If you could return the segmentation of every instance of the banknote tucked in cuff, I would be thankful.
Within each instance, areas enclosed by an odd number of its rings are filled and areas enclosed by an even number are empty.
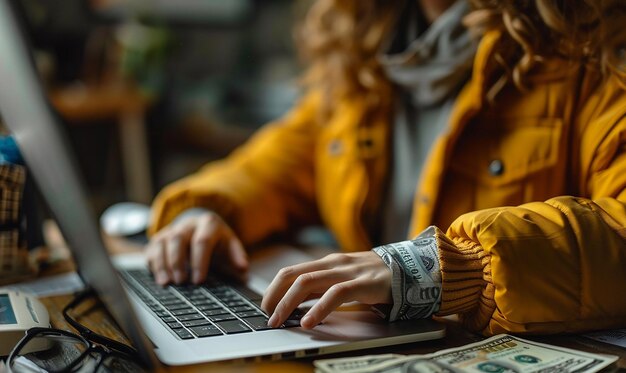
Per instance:
[[[414,239],[377,247],[372,250],[379,255],[392,272],[392,297],[393,303],[391,307],[382,305],[374,305],[374,310],[390,321],[423,318],[429,317],[438,311],[441,303],[442,283],[439,255],[438,237],[445,236],[436,226],[430,226]]]

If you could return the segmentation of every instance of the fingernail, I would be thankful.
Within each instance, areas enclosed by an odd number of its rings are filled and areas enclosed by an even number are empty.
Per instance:
[[[183,272],[179,270],[175,270],[173,273],[174,281],[177,283],[175,284],[180,284],[184,282],[184,276]]]
[[[278,323],[278,315],[275,313],[274,312],[268,321],[268,326],[275,328],[279,326]]]
[[[192,273],[192,280],[195,284],[199,284],[201,281],[201,272],[198,270],[193,270]]]
[[[300,321],[300,325],[305,328],[311,328],[314,326],[313,323],[312,317],[308,315],[305,315]]]
[[[237,261],[238,261],[238,266],[242,269],[247,269],[248,267],[248,261],[246,256],[243,255],[239,257]]]
[[[162,270],[158,272],[157,271],[157,276],[156,280],[158,284],[163,285],[165,285],[168,281],[169,279],[167,274],[166,271]]]
[[[176,239],[171,239],[169,242],[169,246],[172,248],[178,248],[180,245],[180,240],[175,238]]]

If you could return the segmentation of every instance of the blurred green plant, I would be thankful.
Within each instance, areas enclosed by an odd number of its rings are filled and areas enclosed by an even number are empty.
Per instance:
[[[123,77],[133,80],[143,93],[152,97],[158,96],[164,89],[167,59],[172,49],[174,36],[168,28],[162,25],[146,25],[137,20],[133,20],[119,26],[114,34],[121,48],[119,69]]]

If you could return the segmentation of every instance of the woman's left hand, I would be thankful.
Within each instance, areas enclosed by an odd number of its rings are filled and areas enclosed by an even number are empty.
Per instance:
[[[300,321],[301,326],[306,329],[310,329],[322,322],[331,312],[346,302],[357,301],[367,304],[378,304],[391,303],[391,271],[375,252],[365,252],[342,254],[331,254],[321,259],[284,268],[280,270],[268,288],[263,298],[262,307],[267,314],[272,314],[268,322],[269,327],[279,327],[297,307],[306,300],[319,298],[319,300]]]

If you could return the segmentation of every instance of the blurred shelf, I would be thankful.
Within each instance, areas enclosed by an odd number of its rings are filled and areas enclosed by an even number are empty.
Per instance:
[[[136,202],[149,203],[153,195],[153,191],[145,117],[152,100],[137,88],[127,84],[105,84],[92,86],[86,85],[74,85],[52,89],[49,93],[52,104],[63,118],[73,124],[88,125],[96,121],[104,119],[114,119],[117,124],[121,148],[125,184],[128,200]]]

